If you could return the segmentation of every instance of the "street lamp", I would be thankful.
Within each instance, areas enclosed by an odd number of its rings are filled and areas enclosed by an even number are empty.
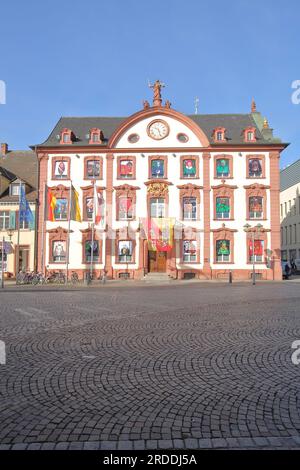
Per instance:
[[[254,285],[256,284],[255,265],[254,243],[255,237],[255,233],[259,234],[261,230],[263,227],[260,223],[256,225],[256,232],[254,230],[254,228],[251,230],[251,227],[248,223],[244,225],[244,231],[249,233],[251,231],[252,236],[252,267],[253,271],[252,278],[252,284]]]

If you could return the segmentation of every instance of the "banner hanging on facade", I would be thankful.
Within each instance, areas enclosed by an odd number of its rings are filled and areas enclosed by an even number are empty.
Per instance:
[[[149,249],[154,251],[167,252],[171,250],[173,246],[174,240],[174,230],[175,218],[141,218],[140,222],[143,228],[149,244]]]

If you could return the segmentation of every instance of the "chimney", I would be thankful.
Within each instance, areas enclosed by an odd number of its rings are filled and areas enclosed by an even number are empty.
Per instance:
[[[6,143],[1,143],[1,153],[2,155],[6,155],[8,152],[8,144]]]

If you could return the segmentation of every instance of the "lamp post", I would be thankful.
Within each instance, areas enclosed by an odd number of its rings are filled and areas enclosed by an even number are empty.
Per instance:
[[[251,235],[252,247],[252,284],[254,285],[256,284],[255,265],[254,243],[255,239],[255,233],[259,234],[263,226],[261,224],[257,224],[255,228],[256,228],[256,232],[254,229],[254,226],[252,230],[251,230],[251,226],[249,224],[245,224],[244,227],[244,231],[248,233],[251,231]]]

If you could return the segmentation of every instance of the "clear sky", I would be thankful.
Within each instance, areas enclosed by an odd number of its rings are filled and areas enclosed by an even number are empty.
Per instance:
[[[291,144],[282,156],[282,166],[300,158],[300,106],[292,103],[292,82],[300,78],[300,57],[299,40],[300,0],[122,0],[9,0],[2,0],[0,8],[0,79],[6,82],[6,105],[0,105],[0,141],[9,143],[10,148],[25,149],[30,145],[44,141],[61,115],[77,116],[127,116],[141,109],[142,99],[152,99],[146,82],[159,78],[168,86],[163,90],[164,97],[170,100],[174,109],[189,114],[194,113],[194,98],[199,97],[199,113],[249,113],[251,98],[255,98],[258,110],[267,117],[277,136]]]

